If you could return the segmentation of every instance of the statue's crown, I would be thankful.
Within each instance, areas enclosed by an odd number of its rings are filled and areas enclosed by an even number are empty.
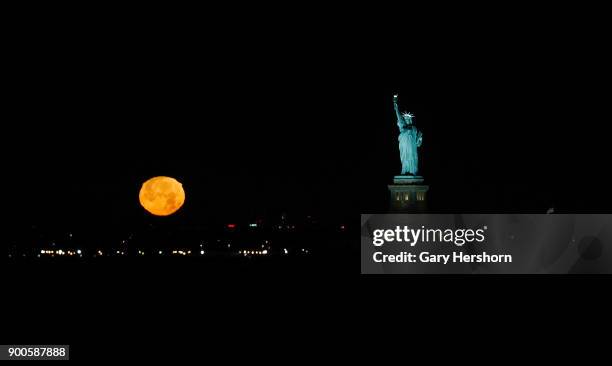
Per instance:
[[[403,112],[403,116],[406,117],[414,118],[413,117],[415,116],[412,113],[408,112]]]

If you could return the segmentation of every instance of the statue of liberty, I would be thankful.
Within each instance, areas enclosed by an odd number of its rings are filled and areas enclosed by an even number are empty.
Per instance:
[[[409,174],[410,175],[416,176],[418,172],[418,152],[417,148],[421,146],[422,142],[422,133],[412,124],[412,118],[415,116],[408,112],[400,113],[397,102],[399,97],[395,94],[393,97],[394,106],[397,118],[397,122],[400,132],[398,139],[399,141],[399,145],[400,157],[402,165],[401,175]]]

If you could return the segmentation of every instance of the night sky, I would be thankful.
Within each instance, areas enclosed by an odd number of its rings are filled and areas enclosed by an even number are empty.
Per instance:
[[[3,150],[10,194],[5,199],[12,236],[17,238],[35,227],[61,231],[78,231],[93,239],[102,232],[123,231],[154,220],[140,206],[137,199],[141,184],[151,176],[173,176],[183,183],[188,198],[182,210],[162,222],[175,226],[281,217],[282,212],[294,218],[312,215],[334,224],[357,222],[360,213],[387,212],[389,183],[400,170],[392,95],[399,92],[400,108],[414,113],[416,126],[423,131],[424,142],[420,152],[421,171],[430,187],[428,202],[431,212],[544,212],[553,206],[557,212],[602,212],[609,207],[606,128],[609,72],[605,66],[609,60],[596,37],[578,37],[565,28],[552,36],[533,19],[522,26],[532,31],[519,33],[510,23],[488,21],[462,27],[460,31],[435,32],[434,23],[423,20],[403,37],[373,38],[363,28],[349,37],[344,28],[325,22],[319,32],[299,31],[299,23],[282,24],[296,31],[285,35],[266,25],[253,32],[226,32],[226,37],[207,36],[194,43],[193,37],[116,37],[98,32],[85,41],[69,31],[60,37],[40,33],[32,34],[28,43],[18,43],[11,75],[16,81],[6,101],[15,111],[5,125]],[[481,30],[486,28],[495,34],[494,41]]]
[[[243,59],[246,49],[221,51],[213,46],[194,52],[160,53],[154,48],[105,52],[89,46],[77,54],[59,46],[47,50],[45,63],[28,57],[20,66],[20,82],[10,99],[18,109],[4,137],[13,143],[7,152],[13,193],[9,199],[17,223],[77,227],[85,222],[106,227],[141,219],[144,215],[136,196],[142,182],[153,175],[169,175],[184,183],[188,198],[177,222],[196,222],[216,217],[247,219],[256,215],[314,214],[342,220],[358,217],[359,212],[384,212],[387,207],[387,186],[400,168],[397,146],[397,133],[391,100],[393,93],[400,93],[400,108],[414,112],[416,125],[423,131],[422,172],[430,185],[430,207],[435,211],[485,212],[518,211],[541,212],[552,206],[567,210],[602,210],[610,199],[601,195],[606,186],[603,124],[603,94],[590,86],[604,76],[596,66],[604,60],[591,57],[587,68],[584,53],[566,52],[562,44],[550,43],[544,51],[537,40],[483,46],[475,41],[424,49],[414,48],[412,56],[398,58],[386,52],[375,58],[353,57],[330,46],[317,50],[296,45],[282,50],[263,44],[249,51],[253,57]]]

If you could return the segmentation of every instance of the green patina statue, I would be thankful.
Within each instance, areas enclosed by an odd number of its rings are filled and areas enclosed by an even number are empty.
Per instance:
[[[395,94],[393,97],[394,106],[397,118],[397,122],[400,132],[398,139],[399,141],[399,145],[400,157],[402,165],[401,175],[411,175],[416,176],[418,172],[418,147],[420,147],[422,143],[422,133],[413,125],[412,118],[415,116],[408,112],[400,113],[397,102],[399,97]]]

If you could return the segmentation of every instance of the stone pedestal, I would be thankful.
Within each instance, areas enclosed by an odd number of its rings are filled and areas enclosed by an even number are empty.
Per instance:
[[[424,212],[427,210],[427,192],[430,186],[423,184],[424,180],[422,176],[394,176],[394,184],[389,185],[390,197],[390,211],[395,212],[415,213]]]

